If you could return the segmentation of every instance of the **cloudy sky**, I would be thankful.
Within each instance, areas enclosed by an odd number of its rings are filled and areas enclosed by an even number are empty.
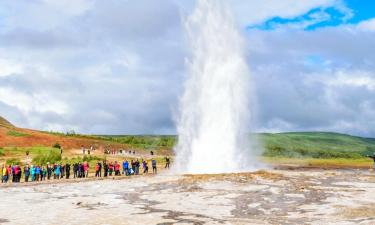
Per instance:
[[[40,0],[0,0],[0,114],[18,126],[46,130],[63,131],[74,130],[81,133],[136,134],[173,134],[175,130],[173,120],[186,76],[186,57],[190,54],[183,26],[184,19],[191,12],[195,4],[194,0]],[[256,88],[258,118],[257,131],[268,132],[297,131],[331,131],[375,137],[375,10],[375,2],[354,0],[247,0],[228,0],[246,42],[247,59]]]

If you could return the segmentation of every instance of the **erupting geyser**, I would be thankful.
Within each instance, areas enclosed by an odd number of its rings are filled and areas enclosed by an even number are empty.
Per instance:
[[[243,40],[235,25],[232,17],[222,1],[214,0],[198,0],[197,7],[186,22],[186,28],[191,45],[192,53],[188,66],[189,70],[189,75],[184,88],[184,93],[180,100],[180,115],[177,123],[178,143],[175,148],[176,154],[175,166],[180,172],[197,173],[212,173],[233,172],[251,168],[253,159],[249,145],[249,122],[250,118],[249,103],[250,83],[248,67],[245,60]]]

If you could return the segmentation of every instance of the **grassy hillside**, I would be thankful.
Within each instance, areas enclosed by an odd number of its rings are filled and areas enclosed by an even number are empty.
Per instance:
[[[375,152],[375,139],[369,138],[365,138],[336,133],[316,132],[298,132],[294,133],[264,134],[259,135],[265,148],[264,156],[304,157],[321,158],[359,158],[372,153]]]
[[[66,149],[79,149],[81,145],[88,146],[93,145],[98,148],[106,146],[119,147],[127,149],[130,148],[147,151],[152,150],[159,154],[171,154],[173,146],[175,146],[177,139],[175,135],[84,135],[73,132],[64,133],[50,132],[46,132],[17,128],[5,119],[0,116],[0,147],[4,148],[11,147],[21,147],[25,148],[32,147],[51,147],[57,142]],[[297,132],[293,133],[263,134],[255,134],[264,148],[263,156],[269,157],[306,158],[315,158],[320,159],[339,158],[358,159],[375,152],[375,139],[371,138],[365,138],[336,133],[318,132]]]
[[[264,149],[263,156],[276,157],[288,157],[299,158],[303,157],[318,158],[360,158],[368,154],[375,152],[375,139],[352,136],[343,134],[322,132],[298,132],[294,133],[264,134],[256,134],[263,145]],[[120,136],[122,135],[111,136],[105,135],[99,137],[106,140],[120,143],[135,147],[148,149],[161,148],[172,148],[176,142],[176,136],[144,136],[140,135],[134,136],[128,135]]]

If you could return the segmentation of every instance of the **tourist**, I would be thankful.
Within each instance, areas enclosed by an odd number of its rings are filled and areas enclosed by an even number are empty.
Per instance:
[[[83,168],[81,163],[78,163],[78,177],[81,178],[85,175],[83,175],[84,173],[83,172]]]
[[[135,171],[135,164],[134,160],[131,160],[131,168],[133,171],[134,173]]]
[[[108,164],[104,161],[103,163],[104,171],[104,177],[107,177],[108,175],[109,168]]]
[[[31,181],[34,182],[35,180],[35,169],[34,165],[31,165],[31,170],[30,168],[31,174]]]
[[[136,159],[135,164],[135,175],[139,175],[139,173],[140,163],[138,159]]]
[[[99,166],[99,177],[101,177],[101,174],[102,166],[101,162],[98,162]]]
[[[51,179],[53,169],[49,162],[47,162],[47,179],[50,180],[50,177]]]
[[[85,147],[82,145],[81,147],[83,155],[85,155]]]
[[[37,166],[35,168],[35,180],[38,181],[39,181],[40,175],[40,168],[41,167]]]
[[[152,162],[153,174],[157,174],[157,163],[155,159],[152,159]]]
[[[99,162],[97,162],[97,164],[95,166],[95,177],[99,177],[99,170],[100,172]]]
[[[74,178],[78,178],[78,163],[75,162],[73,165],[73,176]]]
[[[127,160],[126,159],[123,163],[123,174],[127,176],[128,174],[129,164]]]
[[[115,176],[120,176],[120,164],[116,161],[115,160],[114,168],[115,172]]]
[[[43,180],[45,180],[47,175],[47,170],[45,166],[42,167]]]
[[[84,177],[88,178],[89,169],[89,165],[86,160],[83,164],[84,176]]]
[[[169,170],[170,164],[170,159],[167,155],[165,158],[166,164],[165,163],[165,168],[168,168]]]
[[[8,172],[7,168],[5,164],[3,164],[1,172],[2,172],[2,183],[7,183],[8,179]]]
[[[60,164],[61,177],[62,179],[65,175],[65,165],[61,163]]]
[[[60,171],[61,173],[60,169],[61,169],[60,165],[56,164],[58,165],[55,165],[54,175],[54,179],[60,179]]]
[[[69,179],[70,175],[71,166],[69,162],[67,162],[65,166],[66,178],[67,179]]]
[[[112,175],[114,168],[113,164],[111,161],[109,164],[109,176],[113,176]]]
[[[14,178],[14,182],[20,182],[21,175],[20,177],[21,170],[19,166],[17,165],[15,165],[14,168],[14,176],[13,174]]]
[[[146,174],[148,173],[148,165],[146,160],[143,160],[142,164],[143,168],[143,173]]]

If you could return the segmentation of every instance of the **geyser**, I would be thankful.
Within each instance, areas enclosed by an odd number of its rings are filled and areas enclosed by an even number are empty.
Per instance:
[[[234,21],[228,9],[222,1],[214,0],[198,0],[195,10],[187,19],[185,25],[192,51],[188,64],[189,76],[185,84],[184,92],[180,100],[180,114],[177,122],[178,142],[175,148],[176,156],[175,166],[178,171],[190,173],[217,173],[241,171],[252,167],[253,158],[249,150],[249,126],[250,116],[249,104],[251,90],[249,72],[244,53],[244,45],[243,40],[235,25]]]

